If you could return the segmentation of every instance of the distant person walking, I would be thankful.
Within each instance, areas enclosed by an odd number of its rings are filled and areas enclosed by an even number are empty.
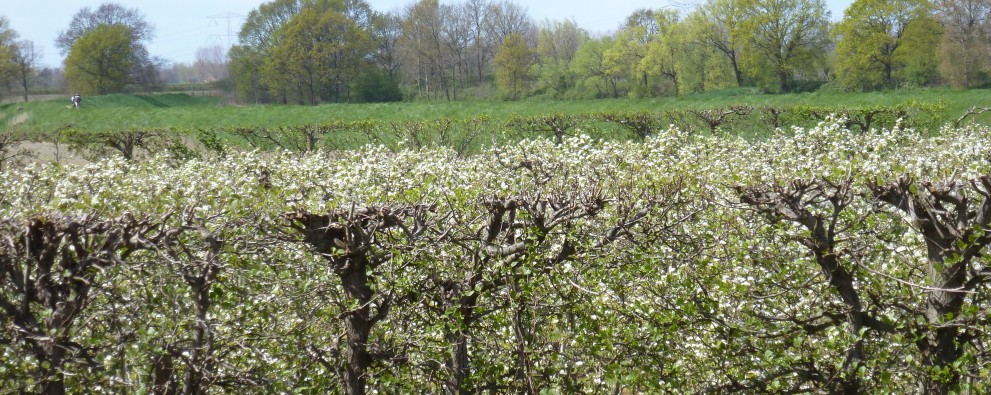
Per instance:
[[[74,109],[78,109],[80,107],[81,103],[81,96],[77,93],[71,97],[71,99],[72,105]]]

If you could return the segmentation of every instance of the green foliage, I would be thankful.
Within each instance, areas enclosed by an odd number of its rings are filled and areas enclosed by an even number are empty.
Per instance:
[[[276,95],[287,99],[294,97],[301,103],[317,104],[320,100],[341,101],[348,97],[347,88],[363,58],[369,53],[372,43],[364,26],[359,25],[358,21],[344,14],[349,12],[360,13],[357,9],[348,10],[342,3],[335,2],[325,5],[306,5],[279,31],[278,44],[267,50],[262,64],[261,79]]]
[[[571,69],[571,65],[575,58],[579,49],[584,46],[589,39],[589,33],[580,27],[573,21],[555,21],[542,27],[540,33],[536,50],[536,54],[538,61],[534,66],[535,90],[538,95],[555,98],[562,98],[575,87],[577,76]]]
[[[939,49],[941,38],[943,34],[943,28],[938,20],[931,16],[923,16],[910,22],[904,34],[903,43],[895,54],[895,60],[903,65],[900,71],[897,75],[903,87],[933,86],[943,81],[939,73],[940,62]]]
[[[512,100],[523,98],[530,90],[531,77],[530,70],[533,55],[524,38],[521,34],[515,33],[505,37],[495,55],[494,61],[496,65],[496,81],[505,98]]]
[[[730,58],[715,46],[706,43],[708,32],[700,29],[717,29],[707,23],[701,13],[696,12],[691,14],[680,22],[675,31],[679,50],[673,53],[678,61],[675,66],[679,88],[679,94],[687,94],[721,90],[741,85],[735,79],[734,66]]]
[[[815,74],[813,67],[824,56],[828,41],[827,33],[829,13],[823,0],[745,0],[739,11],[743,19],[734,33],[742,44],[742,51],[739,55],[741,68],[758,82],[758,86],[770,92],[791,92],[796,74]]]
[[[930,3],[926,0],[905,0],[893,1],[857,0],[847,9],[842,22],[838,24],[835,34],[838,38],[836,49],[838,59],[837,72],[840,80],[848,90],[867,90],[897,87],[901,84],[922,85],[934,80],[938,66],[936,59],[941,28],[933,18]]]
[[[716,52],[725,62],[734,79],[737,86],[744,86],[747,82],[740,63],[744,43],[747,37],[739,33],[745,18],[742,13],[742,8],[746,3],[730,0],[708,0],[688,17],[690,30],[694,41]]]
[[[382,70],[376,69],[366,69],[355,80],[352,84],[351,91],[355,102],[364,103],[389,102],[402,101],[402,95],[398,80]]]
[[[925,129],[938,128],[947,115],[945,103],[933,102],[908,101],[894,106],[869,106],[852,108],[834,107],[798,106],[777,110],[780,122],[787,124],[803,124],[808,125],[812,122],[825,121],[831,116],[838,115],[844,118],[844,126],[848,129],[865,132],[873,128],[890,128],[901,127]]]
[[[641,63],[646,55],[646,44],[656,39],[656,23],[653,19],[653,11],[645,10],[640,10],[642,18],[630,22],[619,31],[609,47],[602,54],[601,66],[604,74],[613,80],[625,82],[624,86],[630,98],[641,98],[651,96],[654,85],[646,71],[641,69]]]
[[[607,72],[603,62],[606,51],[613,46],[614,40],[607,36],[597,39],[590,39],[578,50],[569,69],[579,77],[573,97],[581,99],[604,98],[616,98],[620,97],[618,78]]]
[[[131,81],[131,72],[136,65],[135,60],[135,43],[128,28],[122,25],[101,25],[77,39],[71,48],[65,62],[66,66],[66,79],[69,83],[70,89],[84,95],[118,93],[124,91]]]
[[[212,130],[201,130],[203,129],[197,131],[196,138],[202,144],[206,151],[218,154],[223,154],[227,149],[216,131]]]
[[[817,81],[826,78],[831,68],[825,55],[829,46],[828,27],[828,13],[822,0],[768,1],[725,1],[711,0],[684,17],[673,11],[643,9],[635,11],[615,35],[597,40],[589,40],[580,48],[572,65],[573,75],[577,78],[575,97],[619,97],[624,95],[634,98],[657,97],[722,89],[756,83],[766,92],[808,91],[804,84],[817,88]]]
[[[755,86],[765,93],[811,92],[839,78],[846,89],[863,90],[896,87],[937,86],[947,81],[956,84],[981,84],[987,33],[976,29],[985,18],[977,6],[969,20],[955,0],[944,2],[937,16],[931,12],[909,24],[900,21],[891,26],[905,35],[886,28],[892,18],[928,1],[915,0],[855,2],[844,22],[833,26],[824,0],[708,0],[686,13],[657,9],[638,9],[612,34],[594,38],[571,21],[547,21],[539,28],[512,2],[487,3],[472,1],[449,4],[428,0],[414,2],[402,12],[383,14],[373,12],[365,1],[282,0],[265,2],[252,12],[242,28],[240,44],[231,49],[232,82],[242,103],[313,104],[367,99],[369,91],[353,91],[371,81],[372,70],[383,70],[398,81],[407,100],[470,100],[500,98],[650,98]],[[512,34],[520,34],[529,47],[526,55],[520,46],[499,56],[500,48]],[[891,45],[885,37],[867,37],[879,28],[903,43]],[[960,67],[936,56],[940,52],[962,56]],[[876,12],[849,14],[869,8],[878,5]],[[942,27],[950,29],[946,40],[941,40]]]
[[[271,97],[266,90],[263,89],[263,85],[260,79],[260,67],[262,60],[261,54],[257,51],[249,47],[240,45],[235,45],[229,51],[229,68],[234,85],[234,92],[241,101],[247,103],[259,103],[269,101]]]
[[[256,102],[276,100],[283,103],[316,104],[323,102],[344,102],[351,98],[350,86],[363,68],[369,67],[366,61],[375,45],[371,33],[372,11],[364,1],[342,1],[322,0],[318,1],[278,0],[264,3],[251,12],[240,33],[241,44],[231,50],[231,71],[239,97],[243,100]]]

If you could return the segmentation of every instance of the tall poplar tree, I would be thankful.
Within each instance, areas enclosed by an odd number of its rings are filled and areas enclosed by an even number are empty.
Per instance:
[[[523,97],[528,93],[531,78],[530,71],[532,60],[532,52],[522,35],[513,33],[506,37],[495,56],[496,70],[496,81],[505,96],[510,99],[518,99]]]

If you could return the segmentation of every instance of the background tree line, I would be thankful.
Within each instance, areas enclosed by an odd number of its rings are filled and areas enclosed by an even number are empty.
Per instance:
[[[585,98],[669,96],[736,87],[754,87],[764,92],[795,92],[827,87],[849,90],[871,90],[940,85],[969,88],[991,84],[991,0],[856,0],[835,23],[822,0],[708,0],[691,9],[639,9],[610,34],[593,34],[570,20],[534,21],[523,6],[509,0],[470,0],[442,4],[436,0],[418,0],[395,12],[376,12],[364,0],[273,0],[252,11],[241,28],[238,43],[225,55],[223,48],[202,48],[194,64],[165,66],[165,60],[149,55],[146,45],[155,32],[139,11],[108,2],[94,9],[82,8],[56,40],[65,59],[64,71],[68,89],[92,94],[156,88],[163,82],[222,82],[244,102],[318,103],[325,102],[411,100],[455,100],[471,98]],[[0,80],[7,90],[24,94],[39,80],[38,55],[32,42],[18,40],[7,19],[0,19]],[[58,85],[57,74],[47,70],[47,86]]]
[[[509,1],[474,0],[443,4],[435,0],[414,1],[400,11],[385,13],[372,12],[363,1],[280,0],[266,3],[251,14],[241,32],[241,42],[231,51],[232,71],[239,96],[244,100],[294,102],[396,99],[397,92],[410,99],[519,98],[534,96],[560,98],[651,97],[676,95],[735,87],[754,87],[766,92],[812,91],[827,83],[836,89],[869,90],[941,85],[970,88],[988,85],[991,61],[986,54],[991,46],[991,2],[984,0],[857,0],[848,8],[839,22],[833,23],[823,0],[708,0],[691,10],[638,9],[613,33],[595,36],[571,20],[535,22],[519,4]],[[353,40],[340,35],[302,35],[298,25],[327,30],[332,20],[354,32]],[[336,42],[337,55],[300,45],[307,42]],[[318,20],[313,14],[339,16]]]

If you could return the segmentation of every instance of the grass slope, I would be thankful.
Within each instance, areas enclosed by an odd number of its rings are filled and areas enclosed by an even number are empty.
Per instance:
[[[0,129],[30,132],[48,132],[64,128],[93,131],[172,127],[202,129],[242,126],[277,126],[327,122],[341,120],[415,120],[445,118],[464,119],[485,115],[495,118],[507,118],[514,115],[537,115],[551,113],[573,113],[640,110],[657,111],[669,109],[709,108],[743,104],[757,106],[814,105],[818,106],[849,107],[898,104],[910,100],[932,101],[941,100],[947,104],[949,118],[956,118],[973,106],[991,106],[991,98],[986,90],[922,89],[864,93],[830,92],[772,95],[762,95],[747,88],[677,97],[639,100],[619,99],[576,101],[526,101],[508,102],[486,101],[448,102],[415,102],[364,104],[327,104],[316,106],[276,105],[223,106],[219,98],[173,94],[145,95],[113,95],[84,97],[82,109],[71,110],[67,96],[64,100],[6,104],[0,107]],[[991,120],[990,115],[983,120]]]

